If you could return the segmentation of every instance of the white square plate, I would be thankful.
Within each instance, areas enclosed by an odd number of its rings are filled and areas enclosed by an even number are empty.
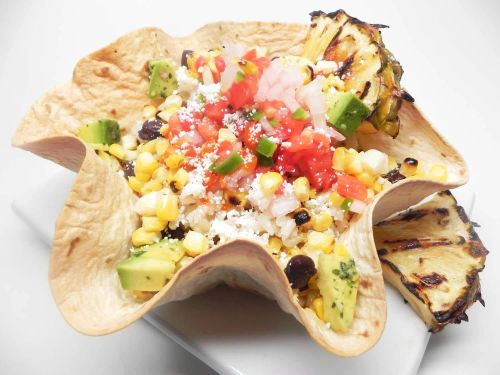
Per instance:
[[[430,336],[425,326],[397,292],[390,287],[386,287],[388,304],[388,317],[386,327],[380,342],[369,352],[357,358],[346,359],[332,356],[312,341],[303,328],[293,317],[282,312],[275,303],[255,295],[222,287],[207,293],[159,307],[146,316],[146,320],[217,371],[222,375],[303,374],[321,374],[344,373],[351,375],[371,374],[398,375],[412,375],[416,373]],[[38,186],[34,186],[13,202],[13,209],[47,244],[51,243],[55,222],[74,180],[75,174],[64,170]],[[466,191],[459,191],[459,199],[468,213],[472,210],[473,194]]]

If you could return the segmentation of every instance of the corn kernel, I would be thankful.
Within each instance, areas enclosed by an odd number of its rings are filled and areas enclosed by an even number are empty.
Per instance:
[[[367,172],[363,172],[356,175],[356,178],[364,184],[365,186],[370,187],[374,184],[377,178],[377,176],[375,176]]]
[[[162,165],[159,167],[153,172],[152,177],[153,180],[159,182],[159,183],[163,183],[167,181],[169,177],[169,173],[166,168],[166,167]]]
[[[313,309],[320,320],[324,320],[324,306],[323,299],[322,297],[318,297],[313,300],[312,305]]]
[[[136,247],[147,245],[157,242],[161,239],[161,235],[157,232],[148,232],[143,228],[142,227],[135,230],[132,234],[132,239],[131,237],[132,244]]]
[[[179,215],[178,198],[176,194],[170,193],[160,197],[159,201],[156,208],[156,213],[158,217],[162,220],[167,221],[176,221]]]
[[[235,142],[237,139],[233,132],[227,128],[220,128],[218,134],[218,141],[219,143],[224,141]]]
[[[150,181],[144,183],[144,184],[141,190],[141,194],[145,195],[146,194],[153,191],[158,191],[162,189],[163,188],[163,184],[154,180],[150,180]]]
[[[156,151],[156,144],[158,140],[157,138],[146,143],[140,144],[137,149],[139,153],[148,152],[152,154]]]
[[[155,117],[157,110],[157,109],[155,106],[151,105],[145,105],[143,109],[143,113],[142,114],[144,119],[149,119]]]
[[[337,191],[332,191],[329,196],[329,199],[332,205],[335,207],[339,208],[341,205],[345,198],[340,195]]]
[[[376,183],[372,185],[373,192],[376,194],[381,192],[383,189],[383,185],[379,183]]]
[[[109,153],[117,158],[121,160],[123,160],[125,156],[125,151],[121,145],[116,143],[109,146]]]
[[[342,256],[349,256],[349,254],[344,244],[345,243],[336,243],[334,249],[334,251],[337,255]]]
[[[283,245],[281,239],[278,237],[277,237],[274,236],[269,238],[268,247],[267,247],[271,254],[277,254],[280,252]]]
[[[134,173],[138,180],[142,181],[143,183],[148,182],[151,178],[151,174],[149,173],[141,172],[136,168],[138,167],[134,167]]]
[[[303,202],[309,199],[310,191],[310,184],[307,178],[305,177],[298,177],[293,183],[293,187],[295,195],[299,201]]]
[[[124,160],[128,161],[132,161],[138,158],[138,152],[135,150],[125,150]]]
[[[264,195],[268,197],[273,195],[281,185],[283,181],[283,177],[279,173],[275,172],[267,172],[262,175],[261,176],[259,181],[260,187]]]
[[[429,178],[435,181],[442,182],[446,182],[448,177],[448,172],[446,166],[440,165],[434,165],[429,169],[428,174]]]
[[[329,214],[325,212],[322,212],[317,215],[313,215],[313,229],[320,232],[324,231],[331,227],[333,223],[333,219]]]
[[[195,257],[195,256],[199,255],[208,250],[208,238],[202,234],[198,232],[194,231],[189,231],[185,237],[183,241],[183,247],[185,248],[186,252],[189,256]]]
[[[390,170],[392,170],[398,167],[397,164],[397,163],[396,159],[392,156],[388,156],[389,171]]]
[[[132,176],[128,178],[128,184],[135,192],[140,193],[144,184],[144,182],[140,180],[135,176]]]
[[[136,160],[135,168],[134,170],[139,173],[144,173],[151,174],[158,168],[159,164],[157,160],[154,157],[151,152],[145,151],[146,152],[141,152],[138,156]]]
[[[179,108],[181,107],[183,102],[181,97],[178,95],[173,94],[173,95],[168,96],[165,100],[158,108],[162,111],[166,110],[170,108]]]
[[[188,173],[185,169],[181,168],[179,169],[178,169],[173,178],[173,179],[170,184],[171,188],[176,192],[180,191],[186,185],[189,180],[189,175]]]
[[[166,158],[165,163],[167,167],[173,170],[177,170],[182,164],[185,158],[185,156],[184,155],[176,154],[172,154]]]
[[[318,275],[316,274],[310,278],[308,282],[308,285],[309,289],[318,289],[318,284],[317,286],[318,279]]]
[[[344,171],[347,166],[349,163],[349,155],[347,149],[344,147],[339,147],[335,149],[335,150],[332,162],[332,165],[335,170]]]
[[[158,157],[162,157],[165,154],[169,147],[170,146],[168,141],[164,138],[158,138],[156,143],[155,146],[155,152]]]
[[[332,234],[315,231],[310,231],[307,236],[307,241],[305,245],[308,248],[312,250],[320,250],[326,253],[330,253],[333,249],[334,237]]]
[[[345,166],[345,171],[350,174],[358,174],[362,172],[363,172],[362,158],[361,157],[357,151],[353,149],[349,149],[348,152],[348,163],[346,167]]]
[[[109,161],[110,157],[110,155],[106,152],[102,150],[99,150],[98,153],[98,155],[102,160]]]
[[[178,108],[174,107],[172,107],[158,113],[157,116],[163,120],[168,122],[171,116],[178,111]]]
[[[415,175],[417,173],[418,165],[419,164],[417,160],[412,158],[406,158],[401,165],[400,169],[400,173],[404,175],[406,177],[411,177]]]
[[[143,217],[142,218],[142,229],[143,227],[146,232],[160,232],[165,229],[167,223],[157,217],[151,217],[145,216]]]

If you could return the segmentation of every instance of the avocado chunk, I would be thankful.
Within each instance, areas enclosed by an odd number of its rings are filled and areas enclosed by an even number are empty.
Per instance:
[[[150,79],[148,93],[149,98],[165,98],[172,94],[175,89],[179,88],[173,63],[167,59],[156,59],[149,62],[149,67]]]
[[[79,128],[78,136],[84,141],[91,144],[102,145],[109,145],[120,141],[120,130],[119,125],[116,121],[107,119],[101,119],[94,123],[83,125]]]
[[[330,323],[333,330],[339,332],[345,332],[351,327],[354,316],[359,280],[359,276],[353,259],[347,253],[343,254],[338,254],[334,252],[329,254],[320,254],[318,262],[318,286],[323,299],[324,318],[325,322]]]
[[[350,92],[344,92],[342,93],[336,93],[327,111],[327,116],[328,122],[332,124],[336,128],[345,136],[350,136],[354,134],[361,123],[371,112],[369,108],[358,98]]]
[[[179,261],[185,254],[185,250],[183,246],[181,241],[166,238],[153,244],[140,247],[134,250],[133,255],[147,258],[162,259],[171,261],[175,263]]]
[[[159,291],[173,275],[175,270],[175,264],[171,260],[145,257],[143,255],[133,256],[118,263],[116,267],[123,289],[141,291]]]

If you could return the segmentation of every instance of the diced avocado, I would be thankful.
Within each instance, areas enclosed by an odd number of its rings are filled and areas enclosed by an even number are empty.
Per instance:
[[[353,321],[359,281],[359,276],[353,259],[347,253],[341,254],[335,252],[328,254],[320,254],[318,262],[318,287],[323,298],[324,320],[331,324],[332,329],[339,332],[346,332],[351,326]]]
[[[179,261],[185,254],[185,250],[183,246],[181,241],[168,239],[167,238],[155,243],[150,245],[146,245],[138,248],[134,250],[133,256],[135,255],[148,258],[161,259],[169,260],[175,263]]]
[[[78,136],[84,141],[91,144],[100,145],[109,145],[120,141],[120,130],[119,125],[116,121],[107,119],[101,119],[94,123],[83,125],[79,128]]]
[[[149,84],[148,96],[152,98],[165,98],[172,94],[175,89],[179,88],[173,63],[167,59],[156,59],[149,62],[150,81]]]
[[[348,136],[353,135],[361,123],[370,113],[370,109],[358,98],[350,92],[345,92],[341,93],[336,93],[327,111],[327,116],[328,122],[334,125],[343,135]]]
[[[123,289],[141,291],[159,291],[173,275],[175,268],[175,263],[169,260],[144,257],[145,254],[137,256],[133,256],[118,263],[116,267]]]

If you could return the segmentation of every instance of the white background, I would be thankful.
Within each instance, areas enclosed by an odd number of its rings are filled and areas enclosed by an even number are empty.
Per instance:
[[[405,68],[403,83],[432,122],[465,157],[471,170],[470,186],[477,194],[473,218],[483,226],[478,231],[490,253],[486,270],[482,273],[483,293],[487,307],[476,306],[469,312],[470,322],[448,328],[432,338],[418,374],[494,374],[500,371],[500,351],[498,347],[500,307],[497,290],[500,283],[499,260],[496,248],[499,229],[500,133],[499,108],[500,70],[500,1],[435,1],[426,3],[414,1],[349,1],[309,1],[298,4],[251,1],[204,1],[202,6],[193,1],[124,2],[84,1],[76,3],[12,1],[0,0],[0,109],[3,134],[0,140],[0,217],[2,240],[0,271],[0,374],[209,374],[210,370],[143,321],[113,336],[96,338],[82,336],[71,330],[57,313],[47,283],[47,248],[11,213],[10,204],[28,183],[44,179],[59,169],[48,162],[21,151],[10,149],[10,138],[17,124],[31,103],[48,88],[70,78],[72,68],[81,56],[106,44],[127,31],[144,26],[158,26],[175,35],[187,34],[207,22],[219,20],[271,20],[297,22],[308,22],[307,12],[318,9],[329,11],[342,7],[361,20],[391,25],[383,33],[385,43]]]

